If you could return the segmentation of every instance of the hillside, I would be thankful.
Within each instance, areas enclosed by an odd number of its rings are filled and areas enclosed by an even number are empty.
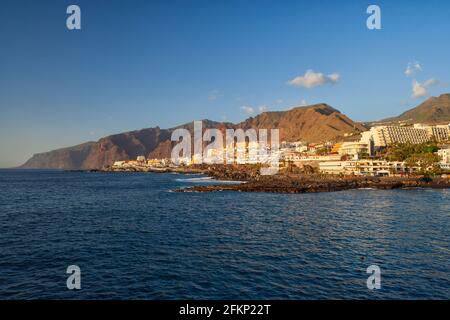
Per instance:
[[[170,157],[173,143],[169,140],[174,129],[182,127],[191,131],[194,124],[190,123],[169,129],[151,128],[112,135],[100,139],[96,142],[90,142],[76,146],[33,155],[21,168],[87,169],[100,168],[117,160],[134,159],[139,155],[144,155],[151,158],[161,158]],[[217,128],[223,131],[227,128],[242,128],[269,129],[276,128],[280,129],[280,140],[291,141],[301,140],[311,142],[321,142],[335,139],[342,136],[346,133],[365,131],[364,127],[348,118],[337,110],[325,104],[320,104],[306,107],[298,107],[287,111],[271,112],[266,112],[237,124],[217,122],[207,120],[203,120],[203,128]]]
[[[265,112],[254,118],[249,118],[236,126],[246,129],[251,128],[280,128],[280,141],[296,141],[301,140],[311,142],[321,142],[335,139],[340,136],[346,133],[363,131],[367,130],[361,125],[354,122],[342,113],[326,104],[318,104],[313,106],[292,108],[291,110],[280,112]]]
[[[388,118],[378,122],[395,122],[418,123],[427,123],[431,124],[442,123],[450,123],[450,94],[443,94],[437,97],[431,97],[416,107],[407,111],[396,117]]]

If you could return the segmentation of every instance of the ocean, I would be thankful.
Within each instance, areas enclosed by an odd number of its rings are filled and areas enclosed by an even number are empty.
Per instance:
[[[206,193],[177,193],[171,191],[177,188],[215,182],[201,176],[172,174],[67,172],[54,170],[0,170],[0,299],[450,299],[450,190],[354,190],[331,193],[299,194],[279,194],[228,192]],[[68,290],[66,268],[75,264],[81,269],[81,290]],[[381,271],[381,289],[369,290],[367,286],[367,267],[377,265]]]

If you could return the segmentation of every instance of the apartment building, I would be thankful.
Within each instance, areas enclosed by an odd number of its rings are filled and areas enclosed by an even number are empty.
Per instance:
[[[407,169],[404,162],[390,162],[382,160],[352,160],[348,161],[339,161],[319,162],[319,168],[320,172],[330,174],[358,175],[377,176],[385,176],[395,174],[399,174],[407,172]]]
[[[362,155],[371,155],[371,151],[369,146],[370,144],[363,142],[345,142],[340,145],[340,147],[338,150],[339,155],[346,155],[351,156],[355,160],[359,159]]]
[[[305,163],[308,162],[331,161],[336,161],[341,159],[341,155],[337,154],[321,155],[312,155],[303,153],[293,152],[282,152],[281,155],[281,159],[286,162],[290,162],[297,166],[301,166]]]
[[[446,148],[448,149],[442,149],[438,150],[438,156],[440,157],[441,163],[450,163],[450,148]]]
[[[418,128],[402,126],[376,126],[378,127],[373,127],[368,131],[362,133],[361,142],[369,144],[372,139],[375,147],[386,147],[386,146],[398,143],[410,143],[417,144],[424,143],[430,140],[430,137],[427,130]]]
[[[449,140],[450,132],[450,125],[433,125],[435,126],[430,125],[418,124],[414,124],[414,128],[419,129],[423,129],[427,131],[429,138],[430,139],[434,139],[439,142],[441,142]]]

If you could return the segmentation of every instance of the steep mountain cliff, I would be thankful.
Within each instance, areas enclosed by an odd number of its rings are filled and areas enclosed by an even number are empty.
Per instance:
[[[134,159],[139,155],[144,155],[151,158],[159,158],[170,157],[173,144],[170,140],[172,131],[177,128],[186,128],[192,132],[194,124],[190,123],[170,129],[151,128],[112,135],[100,139],[96,142],[90,142],[72,147],[36,154],[25,163],[21,168],[48,168],[71,169],[85,169],[100,168],[117,160]],[[335,139],[347,133],[364,131],[366,129],[361,125],[356,123],[337,110],[325,104],[319,104],[311,106],[294,108],[288,111],[272,112],[266,112],[237,124],[217,122],[207,120],[203,120],[203,128],[217,128],[223,131],[228,128],[257,129],[271,129],[276,128],[280,129],[280,141],[296,141],[301,140],[311,142],[320,142]]]

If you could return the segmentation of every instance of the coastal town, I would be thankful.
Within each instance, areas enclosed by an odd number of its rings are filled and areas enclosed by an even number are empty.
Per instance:
[[[450,302],[450,57],[450,1],[276,0],[90,0],[2,0],[0,6],[0,93],[0,302],[21,312],[49,302],[48,310],[59,314],[80,312],[84,305],[128,316],[142,312],[153,318],[184,320],[287,320],[307,313],[362,316],[384,310],[376,306],[400,304],[402,314],[422,307],[421,300],[444,306]]]
[[[207,163],[216,163],[232,150],[233,160],[228,159],[227,164],[264,166],[270,163],[275,158],[279,159],[280,168],[282,172],[304,172],[346,176],[406,176],[418,174],[440,174],[445,178],[450,171],[450,124],[432,125],[418,123],[412,124],[399,123],[373,126],[360,134],[349,133],[333,141],[325,141],[321,143],[309,143],[305,141],[282,141],[277,151],[265,146],[265,157],[259,157],[247,151],[251,148],[261,148],[256,141],[256,146],[249,146],[248,142],[236,143],[232,146],[221,149],[208,149],[204,158],[194,155],[190,158],[184,158],[180,165],[175,165],[170,158],[156,159],[148,159],[143,155],[139,155],[136,159],[116,161],[105,170],[110,171],[148,171],[155,172],[178,171],[188,172],[197,168],[208,159]]]

